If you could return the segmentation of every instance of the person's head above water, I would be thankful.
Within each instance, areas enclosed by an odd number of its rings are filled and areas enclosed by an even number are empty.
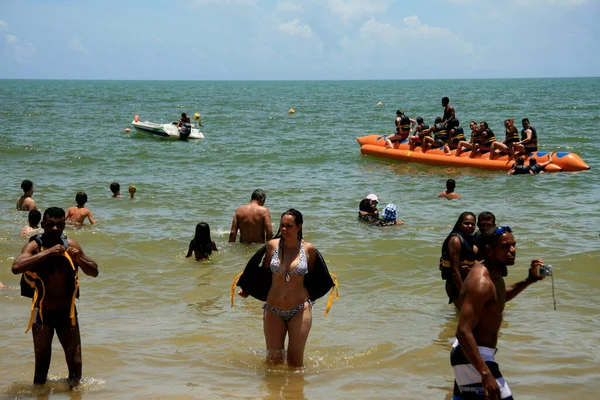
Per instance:
[[[120,191],[120,184],[118,182],[114,182],[110,184],[110,189],[113,194],[118,194]]]

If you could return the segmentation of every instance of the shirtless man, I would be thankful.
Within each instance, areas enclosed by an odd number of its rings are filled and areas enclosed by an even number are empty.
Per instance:
[[[22,181],[21,186],[23,191],[23,195],[18,198],[16,205],[17,210],[24,211],[28,211],[32,210],[37,209],[36,203],[32,198],[33,192],[34,194],[34,189],[32,181],[26,179]]]
[[[516,254],[516,243],[510,227],[500,227],[490,229],[483,234],[480,242],[483,246],[480,251],[484,252],[484,261],[474,265],[463,283],[460,294],[462,303],[456,335],[457,340],[454,342],[451,353],[451,364],[455,375],[454,396],[463,399],[497,399],[513,399],[510,389],[501,374],[494,357],[505,303],[513,299],[529,285],[542,279],[538,270],[543,263],[543,259],[536,259],[531,262],[527,278],[506,287],[503,277],[508,274],[507,265],[514,265]]]
[[[88,199],[85,192],[78,192],[76,196],[76,201],[77,205],[69,208],[66,213],[66,222],[71,225],[83,225],[86,218],[87,217],[91,225],[95,225],[95,221],[90,210],[84,207],[84,206]]]
[[[446,127],[449,135],[453,135],[453,129],[459,125],[458,120],[456,119],[454,107],[449,104],[449,97],[443,97],[441,101],[442,105],[444,109],[442,124]]]
[[[237,209],[233,218],[231,229],[229,237],[229,242],[235,242],[238,230],[240,231],[240,243],[264,243],[273,237],[270,213],[269,209],[264,206],[266,199],[265,191],[257,188],[252,194],[250,203],[242,206]]]
[[[51,207],[45,210],[42,221],[43,233],[35,236],[23,247],[22,252],[15,260],[12,266],[12,274],[25,274],[32,286],[26,284],[21,286],[22,295],[33,298],[32,313],[29,328],[32,328],[35,360],[35,370],[33,383],[41,385],[46,382],[51,359],[53,337],[56,333],[63,348],[68,367],[68,381],[71,386],[77,386],[81,381],[82,369],[81,342],[75,298],[78,294],[78,272],[79,268],[87,275],[94,277],[98,275],[98,264],[87,256],[77,242],[62,235],[65,225],[65,211],[57,207]]]
[[[184,123],[190,124],[191,122],[189,117],[187,117],[186,113],[182,113],[181,115],[181,119],[178,121],[177,126],[177,127],[181,127]]]
[[[34,235],[38,233],[39,228],[38,225],[41,219],[41,214],[39,210],[35,209],[36,210],[30,210],[28,216],[28,224],[20,230],[20,235],[25,238],[29,238]]]
[[[454,192],[456,184],[454,180],[449,178],[446,182],[446,186],[447,190],[442,192],[437,196],[441,198],[454,199],[460,198],[462,197],[458,194]]]

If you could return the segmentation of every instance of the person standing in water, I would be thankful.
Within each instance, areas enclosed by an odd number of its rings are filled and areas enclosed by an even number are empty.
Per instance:
[[[85,219],[87,218],[92,226],[97,222],[94,219],[90,210],[84,207],[88,199],[86,192],[78,192],[75,199],[76,199],[77,206],[70,207],[66,213],[66,220],[68,224],[78,225],[80,226],[84,225]]]
[[[191,241],[189,245],[188,252],[185,257],[188,258],[194,253],[196,261],[210,260],[210,256],[213,251],[218,251],[216,244],[211,238],[210,233],[210,228],[208,224],[204,222],[201,222],[197,224],[194,238]]]
[[[43,233],[32,237],[22,250],[21,254],[13,261],[12,270],[13,274],[23,274],[21,289],[21,295],[33,298],[31,319],[27,331],[32,328],[35,362],[34,384],[42,384],[46,382],[51,359],[53,337],[56,333],[63,348],[68,366],[68,380],[73,387],[79,385],[82,375],[81,341],[75,300],[79,293],[78,268],[88,275],[94,277],[98,275],[98,264],[85,254],[78,242],[63,236],[65,224],[65,211],[57,207],[50,207],[44,211],[42,222]]]
[[[23,195],[19,197],[16,203],[16,209],[22,211],[28,211],[32,210],[37,209],[36,203],[32,196],[34,192],[34,187],[32,181],[26,179],[22,181],[21,186],[22,191],[23,189]]]
[[[273,237],[270,212],[268,208],[264,206],[266,199],[266,193],[261,189],[256,189],[251,196],[251,202],[238,208],[234,214],[229,237],[229,242],[235,242],[238,230],[240,231],[240,243],[263,243],[269,240]]]

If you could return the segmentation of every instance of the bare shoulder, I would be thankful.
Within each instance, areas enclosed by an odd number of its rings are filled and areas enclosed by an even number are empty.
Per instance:
[[[472,268],[464,282],[467,291],[472,291],[481,294],[494,291],[494,285],[489,275],[487,268],[481,263],[477,263]]]
[[[304,241],[302,243],[306,253],[310,255],[314,255],[316,254],[316,250],[315,246],[312,243]]]
[[[81,246],[73,239],[67,239],[67,241],[70,247],[73,247],[81,250]]]

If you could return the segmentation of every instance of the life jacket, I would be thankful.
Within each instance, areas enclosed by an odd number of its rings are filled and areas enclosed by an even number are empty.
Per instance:
[[[400,130],[403,132],[410,131],[410,118],[404,115],[402,115],[400,122]]]
[[[514,173],[515,175],[522,174],[529,174],[530,168],[530,166],[526,165],[521,165],[515,164],[514,167]]]
[[[496,138],[494,132],[490,129],[488,128],[484,130],[486,132],[487,136],[485,137],[484,144],[490,144],[496,141]]]
[[[441,136],[443,136],[447,135],[446,127],[441,124],[435,124],[434,127],[434,138],[437,139]]]
[[[454,129],[454,133],[452,137],[452,140],[457,142],[465,139],[464,131],[463,128],[459,127],[455,127]]]
[[[240,286],[244,292],[257,299],[266,302],[267,298],[272,282],[272,273],[270,269],[265,267],[264,260],[267,246],[265,243],[253,256],[247,264],[243,272],[239,273],[234,279],[232,283],[230,298],[232,308],[234,304],[234,294],[236,286]],[[328,271],[325,261],[318,250],[316,252],[317,256],[313,268],[304,277],[304,285],[308,292],[310,300],[315,301],[330,292],[324,316],[328,314],[334,298],[334,291],[337,300],[339,298],[337,277]]]
[[[45,284],[35,268],[23,273],[20,282],[21,296],[32,298],[31,315],[25,334],[31,329],[35,316],[35,310],[37,304],[39,313],[42,322],[43,320],[43,302],[45,294]],[[66,258],[72,268],[73,274],[73,291],[70,311],[70,315],[72,326],[76,326],[75,305],[75,301],[79,296],[79,289],[78,270],[69,254],[66,251],[61,255]],[[38,245],[40,251],[46,250],[42,241],[42,233],[30,237],[29,241],[35,241]],[[67,236],[61,236],[62,244],[65,248],[69,247]]]
[[[441,272],[441,278],[444,280],[451,280],[453,272],[450,263],[450,257],[448,244],[450,239],[455,236],[457,236],[461,242],[460,257],[460,265],[466,265],[473,266],[477,261],[477,257],[474,249],[475,241],[472,236],[466,239],[462,235],[460,232],[452,232],[445,240],[442,246],[442,255],[440,259],[439,268]]]
[[[532,131],[531,142],[527,144],[532,145],[538,146],[537,145],[538,141],[537,137],[537,133],[536,129],[532,126],[529,126],[529,129]],[[521,132],[521,140],[525,140],[527,138],[526,129],[522,129]]]
[[[480,144],[481,142],[482,136],[480,131],[479,130],[475,130],[473,131],[472,132],[472,136],[471,143],[475,144],[478,143]]]
[[[511,141],[518,142],[519,140],[519,134],[517,129],[513,127],[511,128],[513,129],[506,129],[505,132],[505,140],[509,140]]]

